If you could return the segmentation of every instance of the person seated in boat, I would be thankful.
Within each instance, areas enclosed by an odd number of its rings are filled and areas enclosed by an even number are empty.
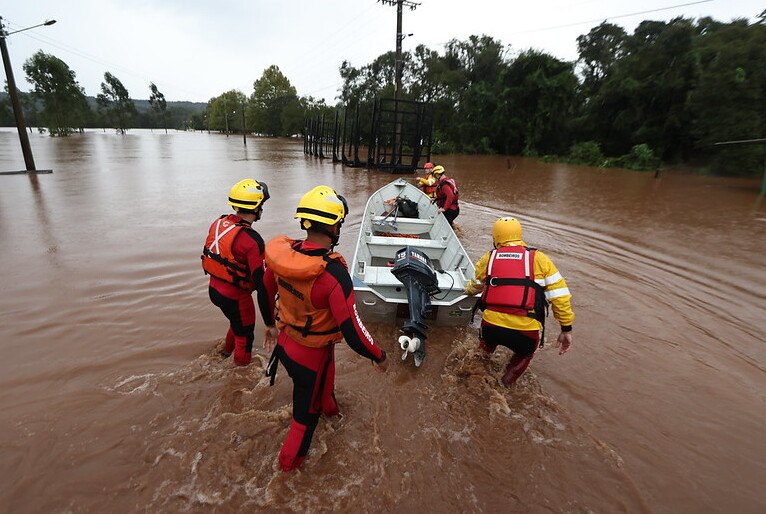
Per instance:
[[[229,321],[229,327],[221,355],[228,358],[233,352],[235,365],[244,366],[250,364],[256,316],[252,292],[257,289],[259,310],[266,326],[274,327],[273,309],[269,308],[268,296],[262,280],[264,271],[263,262],[264,242],[261,236],[252,228],[252,224],[260,219],[265,202],[270,198],[266,183],[250,178],[238,182],[229,191],[228,202],[236,213],[218,217],[210,226],[201,257],[204,272],[209,275],[209,296],[213,304],[219,307]]]
[[[268,331],[263,347],[272,353],[267,372],[273,384],[280,361],[293,381],[293,415],[289,430],[279,455],[280,468],[286,472],[299,468],[307,455],[320,415],[333,416],[340,415],[334,392],[335,368],[333,346],[343,340],[358,354],[372,361],[377,370],[386,371],[388,364],[385,351],[376,344],[358,316],[351,276],[342,255],[333,251],[338,242],[343,222],[349,211],[345,199],[328,186],[318,186],[306,193],[300,200],[295,215],[307,237],[302,240],[293,240],[284,235],[276,237],[266,244],[266,271],[264,279],[272,300],[277,292],[279,300],[277,308],[278,331]]]
[[[483,309],[479,340],[479,346],[486,355],[493,353],[498,345],[508,347],[514,353],[505,369],[502,382],[509,386],[514,384],[530,364],[536,350],[544,340],[545,324],[548,301],[561,328],[556,343],[560,355],[569,351],[572,343],[572,325],[575,317],[571,305],[571,294],[564,279],[550,258],[541,251],[530,247],[522,240],[522,228],[518,220],[512,217],[498,218],[493,227],[493,239],[494,249],[484,254],[475,265],[475,277],[466,286],[466,293],[472,295],[482,292],[479,307]]]
[[[429,162],[424,165],[425,177],[418,177],[416,186],[421,189],[429,198],[435,198],[436,190],[436,178],[433,174],[434,163]]]
[[[451,226],[452,226],[455,219],[459,214],[459,207],[458,198],[459,194],[457,185],[454,179],[450,178],[445,175],[445,170],[443,166],[437,166],[433,168],[433,174],[436,180],[435,202]]]

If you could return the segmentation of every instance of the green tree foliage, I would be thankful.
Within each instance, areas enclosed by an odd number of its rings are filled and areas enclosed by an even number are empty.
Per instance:
[[[43,107],[40,116],[40,120],[48,130],[51,136],[67,136],[75,129],[84,128],[90,110],[82,88],[76,81],[75,74],[63,61],[52,55],[38,51],[23,64],[27,79],[33,86],[33,100],[41,102]]]
[[[765,153],[763,146],[745,145],[714,147],[713,143],[766,137],[766,24],[748,25],[746,21],[736,21],[730,24],[719,24],[706,19],[703,36],[697,41],[696,52],[698,59],[699,80],[697,86],[689,96],[687,104],[692,120],[691,131],[699,155],[711,160],[715,169],[735,174],[744,174],[762,167]]]
[[[163,127],[167,134],[167,116],[166,118],[167,103],[165,97],[158,89],[154,83],[150,83],[150,89],[151,93],[149,98],[149,102],[153,111],[162,121]]]
[[[505,148],[512,152],[522,152],[529,155],[560,153],[569,147],[571,139],[568,127],[574,107],[578,82],[574,74],[572,63],[561,61],[545,53],[530,50],[523,53],[509,65],[502,75],[503,90],[499,97],[501,103],[498,111],[506,122]]]
[[[134,103],[130,98],[127,90],[123,85],[120,80],[107,71],[104,76],[104,82],[101,83],[101,92],[97,97],[97,101],[99,106],[103,111],[107,119],[110,120],[113,126],[119,133],[124,134],[131,125],[132,118],[137,112]]]
[[[586,141],[588,142],[578,143],[571,146],[567,160],[567,162],[580,165],[595,166],[603,166],[605,159],[598,143],[594,141]]]
[[[604,22],[591,30],[588,34],[579,36],[577,41],[582,78],[582,88],[586,97],[590,97],[599,90],[605,80],[612,72],[616,63],[624,56],[624,51],[627,35],[623,28],[616,25]]]
[[[298,97],[295,89],[287,78],[275,64],[265,69],[260,78],[254,82],[254,90],[250,97],[247,111],[248,127],[257,133],[273,136],[291,135],[295,129],[294,116],[289,113],[298,110],[294,102],[298,102]],[[283,126],[283,112],[288,108],[287,119],[290,126]]]
[[[205,114],[207,119],[207,129],[214,130],[223,132],[227,131],[242,131],[242,109],[246,102],[246,96],[241,91],[235,90],[230,90],[217,97],[210,100]],[[250,125],[248,122],[248,129]]]
[[[465,41],[448,41],[442,54],[421,45],[403,55],[405,66],[402,97],[432,103],[434,119],[433,150],[439,152],[518,153],[526,155],[567,155],[575,143],[592,140],[605,155],[601,161],[637,168],[655,167],[657,160],[712,163],[715,170],[730,173],[762,173],[763,146],[712,147],[715,141],[766,137],[766,11],[754,25],[742,19],[723,24],[706,17],[698,20],[677,18],[668,22],[644,21],[630,35],[617,25],[604,22],[578,38],[579,60],[575,63],[565,62],[543,52],[529,49],[512,56],[501,43],[487,36],[471,36]],[[339,98],[346,108],[370,111],[374,97],[393,97],[394,57],[390,52],[359,68],[345,61],[339,71],[344,82]]]

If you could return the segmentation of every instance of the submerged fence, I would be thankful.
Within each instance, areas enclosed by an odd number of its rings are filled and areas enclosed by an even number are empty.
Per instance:
[[[429,160],[431,156],[433,117],[431,104],[407,100],[382,98],[374,101],[372,105],[362,106],[357,102],[342,109],[342,113],[336,110],[333,116],[319,115],[306,119],[304,129],[304,153],[322,159],[329,158],[346,166],[379,169],[393,173],[410,173]]]

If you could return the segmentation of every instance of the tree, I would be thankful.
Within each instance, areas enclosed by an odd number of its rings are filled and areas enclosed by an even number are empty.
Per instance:
[[[74,72],[63,61],[52,55],[39,51],[24,63],[23,68],[30,83],[34,86],[33,93],[34,99],[42,102],[43,108],[41,115],[41,120],[52,136],[68,136],[74,128],[79,129],[83,127],[90,110],[86,100],[83,88],[77,83]]]
[[[527,50],[519,55],[509,66],[500,79],[503,86],[502,92],[497,100],[496,119],[505,120],[505,129],[500,123],[496,124],[498,130],[503,130],[507,135],[504,152],[522,152],[532,155],[564,152],[570,146],[570,136],[568,127],[576,101],[577,82],[572,63],[562,61],[548,54],[534,50]]]
[[[275,64],[265,69],[260,78],[254,82],[254,90],[250,98],[247,111],[249,121],[248,126],[255,132],[267,135],[289,135],[290,131],[282,125],[282,113],[287,106],[298,99],[296,91],[287,78]]]
[[[736,20],[729,24],[715,26],[709,30],[698,40],[695,48],[699,63],[700,75],[697,87],[689,95],[687,106],[691,119],[691,134],[694,138],[695,154],[710,160],[716,170],[734,174],[745,174],[761,171],[763,164],[763,148],[758,145],[734,145],[722,147],[713,147],[715,142],[761,138],[766,132],[766,24],[748,25],[745,20]]]
[[[206,113],[208,124],[208,129],[222,131],[237,128],[242,129],[241,116],[241,109],[245,105],[246,99],[245,95],[240,91],[236,90],[231,90],[209,101]]]
[[[151,94],[149,98],[149,102],[153,111],[157,116],[161,117],[166,135],[167,133],[167,126],[166,113],[167,103],[163,94],[158,89],[154,83],[150,83]]]
[[[603,22],[588,33],[577,37],[577,41],[579,56],[579,62],[582,66],[581,71],[583,79],[583,89],[587,99],[597,92],[605,79],[609,76],[615,65],[624,55],[624,48],[627,35],[623,28],[609,23]]]
[[[97,97],[97,102],[100,108],[103,109],[119,133],[124,134],[128,128],[132,118],[137,112],[134,104],[130,98],[127,90],[123,85],[120,80],[107,71],[104,75],[104,82],[101,83],[101,92]]]

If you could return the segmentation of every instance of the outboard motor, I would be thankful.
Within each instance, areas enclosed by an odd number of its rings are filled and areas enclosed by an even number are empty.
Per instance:
[[[409,353],[413,353],[416,368],[421,365],[425,357],[425,341],[428,328],[423,319],[430,305],[430,297],[440,292],[436,272],[426,254],[414,248],[409,246],[397,251],[392,273],[406,287],[410,319],[401,327],[404,334],[399,339],[400,346],[404,352],[401,360],[405,360]]]

